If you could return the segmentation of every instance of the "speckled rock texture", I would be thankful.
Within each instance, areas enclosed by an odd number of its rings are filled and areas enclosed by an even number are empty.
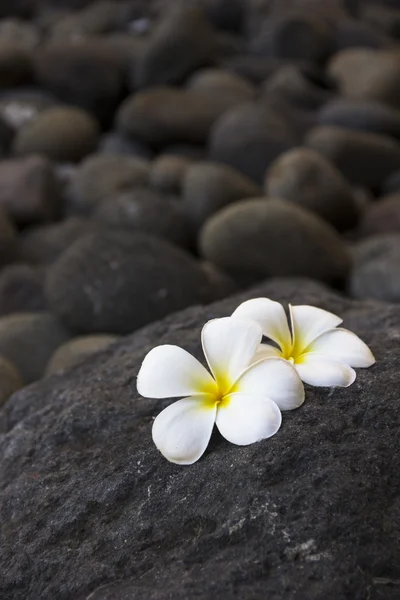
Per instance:
[[[375,301],[352,301],[306,279],[272,280],[237,296],[206,307],[192,307],[138,331],[64,375],[50,377],[13,395],[1,410],[0,463],[0,597],[9,600],[215,600],[323,600],[394,600],[399,597],[400,557],[399,403],[400,307]],[[230,314],[240,301],[254,296],[268,296],[284,302],[315,304],[343,316],[345,325],[358,333],[372,347],[378,363],[369,370],[358,370],[357,380],[349,389],[307,389],[307,400],[299,410],[285,414],[282,428],[274,438],[248,447],[233,446],[215,434],[204,457],[191,467],[170,464],[158,453],[151,440],[151,421],[169,401],[142,399],[136,393],[135,378],[145,353],[158,343],[177,343],[202,359],[199,332],[206,319]]]

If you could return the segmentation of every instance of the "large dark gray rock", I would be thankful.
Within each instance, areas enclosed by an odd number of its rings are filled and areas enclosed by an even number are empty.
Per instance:
[[[228,300],[203,308],[195,307],[156,323],[125,339],[65,375],[49,378],[15,394],[1,411],[0,515],[2,520],[0,554],[2,597],[12,600],[171,600],[238,600],[349,600],[396,600],[398,596],[400,523],[398,383],[400,308],[375,302],[353,302],[307,280],[272,281]],[[283,428],[272,439],[246,447],[236,447],[215,434],[206,455],[192,467],[182,467],[168,463],[151,443],[151,421],[170,401],[140,399],[135,388],[135,378],[144,355],[156,344],[177,343],[202,359],[199,331],[207,319],[230,314],[239,302],[257,295],[297,304],[315,304],[344,317],[344,325],[356,331],[372,348],[378,363],[370,369],[358,371],[356,382],[348,389],[309,388],[304,406],[284,415]]]
[[[148,323],[193,304],[212,301],[215,297],[211,283],[197,261],[186,252],[161,239],[149,235],[118,230],[89,234],[78,240],[49,268],[46,285],[47,298],[52,309],[68,327],[80,333],[129,333]]]

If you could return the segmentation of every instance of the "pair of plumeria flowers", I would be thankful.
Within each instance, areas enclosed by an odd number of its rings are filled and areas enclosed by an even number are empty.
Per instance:
[[[194,357],[178,346],[164,345],[152,349],[145,358],[137,378],[137,389],[141,395],[151,398],[184,397],[163,410],[155,419],[152,431],[153,441],[162,454],[171,462],[179,464],[192,464],[202,456],[207,447],[215,424],[224,438],[237,445],[247,445],[273,436],[281,426],[281,411],[298,408],[304,402],[305,394],[302,381],[315,386],[346,387],[352,384],[357,376],[353,367],[370,367],[376,360],[367,345],[355,334],[338,326],[343,322],[338,316],[319,308],[305,305],[289,307],[291,325],[289,326],[283,306],[267,298],[257,298],[242,303],[230,317],[211,320],[204,325],[201,335],[203,351],[211,373]],[[275,345],[261,343],[264,334]]]

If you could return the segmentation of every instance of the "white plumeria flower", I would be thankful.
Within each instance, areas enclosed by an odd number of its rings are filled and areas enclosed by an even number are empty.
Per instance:
[[[145,397],[154,398],[184,397],[162,411],[154,421],[152,432],[154,444],[170,462],[181,464],[191,464],[198,460],[207,448],[214,425],[227,440],[238,445],[247,445],[273,436],[281,426],[281,410],[292,410],[304,402],[304,387],[293,366],[281,359],[264,359],[254,363],[253,357],[262,340],[262,328],[253,321],[228,317],[209,321],[203,328],[201,337],[203,350],[212,376],[197,359],[178,346],[164,345],[152,349],[145,358],[137,378],[137,391]]]
[[[278,348],[268,344],[261,344],[254,356],[255,361],[268,357],[281,357],[292,363],[303,381],[314,386],[337,386],[346,387],[352,384],[357,376],[352,367],[369,367],[375,363],[375,358],[366,344],[355,334],[338,326],[343,320],[331,313],[319,308],[307,305],[289,306],[291,325],[290,330],[283,306],[279,303],[266,298],[256,298],[243,303],[232,313],[234,317],[251,319],[261,325],[264,335],[277,344]]]

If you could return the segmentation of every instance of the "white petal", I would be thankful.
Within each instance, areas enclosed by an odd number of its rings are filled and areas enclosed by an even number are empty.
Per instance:
[[[202,331],[202,342],[204,353],[210,368],[218,384],[221,393],[226,394],[241,374],[250,364],[262,338],[262,330],[258,324],[250,320],[239,319],[228,317],[227,318],[215,319],[205,324]]]
[[[163,398],[196,395],[200,393],[211,393],[217,387],[212,377],[199,361],[182,348],[171,345],[162,345],[151,350],[144,359],[137,378],[137,390],[141,395],[151,398]]]
[[[339,387],[348,387],[353,383],[356,377],[355,371],[349,366],[342,362],[318,355],[310,354],[305,354],[303,364],[296,364],[295,367],[299,375],[304,382],[314,386]]]
[[[267,396],[282,410],[291,410],[300,406],[304,401],[305,396],[304,387],[300,378],[295,368],[287,361],[281,358],[268,358],[250,366],[236,383],[233,391],[242,394]]]
[[[309,352],[322,354],[344,362],[353,367],[369,367],[375,363],[375,359],[371,351],[365,343],[355,334],[345,329],[337,328],[326,332],[313,341],[309,348]]]
[[[287,348],[291,347],[292,342],[289,328],[285,312],[283,306],[279,303],[266,298],[256,298],[244,302],[235,310],[232,316],[243,318],[249,318],[255,321],[261,325],[264,335],[278,344],[283,351]]]
[[[217,410],[216,424],[221,434],[229,441],[238,445],[247,445],[271,437],[279,430],[282,418],[279,408],[273,401],[266,397],[261,395],[249,395],[236,393],[227,397]]]
[[[200,458],[206,449],[210,439],[216,416],[216,405],[207,404],[207,399],[201,396],[181,399],[164,409],[155,419],[152,430],[153,441],[161,453],[171,462],[179,464],[192,464]]]
[[[342,319],[332,313],[316,307],[304,305],[293,306],[289,305],[294,342],[296,349],[296,354],[306,349],[311,342],[318,336],[326,331],[332,329],[342,323]]]
[[[257,362],[260,360],[267,358],[282,358],[282,352],[277,348],[268,344],[261,344],[258,348],[253,358],[253,363]]]

